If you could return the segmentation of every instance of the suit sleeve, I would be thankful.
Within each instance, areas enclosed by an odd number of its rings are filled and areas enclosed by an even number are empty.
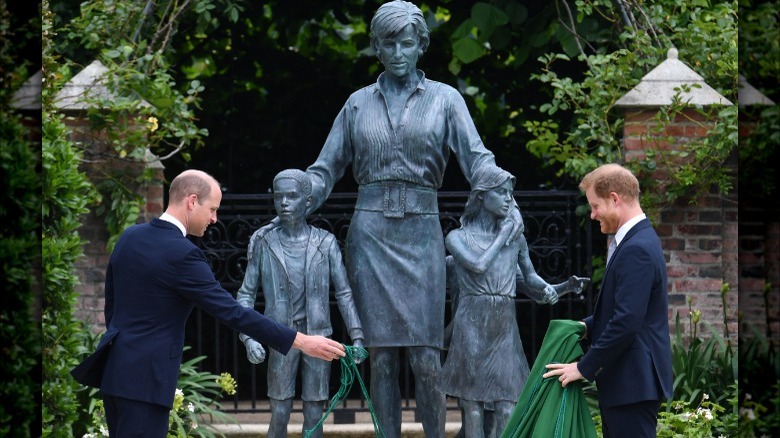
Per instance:
[[[252,309],[245,308],[224,289],[215,278],[203,253],[199,248],[193,247],[182,261],[179,291],[199,307],[232,329],[246,334],[259,342],[267,345],[283,354],[287,353],[291,348],[297,332],[268,318]]]
[[[652,258],[646,249],[640,245],[631,245],[622,249],[620,256],[613,261],[614,265],[611,269],[616,277],[614,292],[614,309],[611,315],[601,315],[609,319],[604,330],[579,362],[578,369],[588,380],[593,380],[602,369],[615,362],[634,342],[638,331],[644,323],[655,274],[655,267]],[[589,334],[593,324],[586,320]]]
[[[106,273],[104,288],[105,303],[104,304],[104,311],[105,323],[106,327],[109,327],[113,317],[114,303],[113,271],[111,262],[109,262]]]

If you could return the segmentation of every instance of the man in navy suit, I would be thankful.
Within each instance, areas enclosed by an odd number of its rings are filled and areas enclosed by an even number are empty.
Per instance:
[[[617,164],[605,164],[585,176],[578,187],[584,191],[591,209],[591,218],[600,222],[600,228],[603,233],[614,236],[615,247],[608,256],[606,269],[593,315],[585,318],[586,331],[585,340],[591,346],[578,362],[567,364],[548,364],[544,378],[556,376],[564,387],[570,382],[585,378],[596,382],[605,438],[639,437],[655,437],[658,413],[661,401],[673,395],[673,378],[668,320],[667,275],[665,259],[659,239],[639,204],[639,185],[635,176],[627,169]]]
[[[300,349],[304,354],[328,361],[345,356],[344,348],[340,343],[322,336],[309,336],[272,321],[254,310],[243,307],[216,280],[202,251],[188,239],[187,235],[202,236],[209,225],[216,222],[222,195],[218,182],[204,171],[186,170],[176,177],[169,187],[169,206],[160,218],[128,228],[119,239],[110,258],[105,281],[105,317],[107,329],[94,353],[70,372],[80,383],[101,389],[110,437],[146,437],[161,438],[167,436],[169,411],[172,406],[182,358],[186,320],[196,305],[226,325],[284,354],[292,348]]]

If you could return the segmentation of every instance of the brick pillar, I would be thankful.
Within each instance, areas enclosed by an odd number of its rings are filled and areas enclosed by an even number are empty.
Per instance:
[[[143,222],[159,215],[163,210],[163,167],[159,160],[147,150],[144,158],[121,158],[115,149],[112,141],[105,130],[95,130],[88,119],[88,110],[97,108],[94,100],[111,99],[115,97],[113,91],[106,86],[106,76],[108,69],[99,61],[95,60],[64,85],[55,98],[57,109],[66,115],[64,121],[71,131],[71,140],[80,146],[85,156],[80,168],[93,183],[117,180],[131,191],[144,197],[137,222]],[[84,257],[76,263],[75,270],[81,283],[76,288],[79,295],[75,317],[93,325],[95,333],[105,329],[104,311],[104,290],[105,270],[109,259],[108,244],[109,237],[104,214],[98,214],[94,207],[83,220],[79,233],[87,242],[84,248]],[[144,121],[137,121],[135,115],[129,115],[120,123],[130,131],[146,129]],[[150,169],[153,177],[148,179],[141,176]],[[150,107],[146,101],[140,101],[140,107]]]
[[[761,197],[755,199],[747,197],[740,205],[739,246],[739,295],[740,329],[744,338],[751,338],[754,330],[765,335],[776,343],[780,343],[780,216],[777,205],[767,204],[766,199]],[[750,136],[756,125],[755,115],[745,107],[739,114],[739,137],[741,142]]]
[[[108,172],[124,181],[126,185],[144,198],[137,223],[144,222],[160,215],[163,210],[163,165],[150,153],[144,161],[120,158],[103,132],[92,130],[84,112],[72,112],[64,120],[72,131],[71,139],[84,147],[84,162],[80,168],[92,182],[100,181]],[[75,317],[92,325],[93,331],[97,333],[105,331],[104,306],[104,290],[105,272],[110,254],[107,247],[109,236],[105,223],[105,214],[98,215],[94,207],[83,219],[79,233],[87,242],[84,248],[84,257],[78,260],[75,267],[80,282],[76,289],[79,294]],[[141,183],[134,182],[149,167],[153,174],[152,179]]]
[[[710,193],[691,204],[688,198],[678,199],[672,207],[661,212],[660,221],[655,224],[666,256],[669,284],[669,325],[674,328],[675,317],[679,312],[683,333],[689,333],[688,303],[702,312],[702,320],[710,323],[719,332],[725,335],[726,330],[736,343],[738,316],[737,290],[739,285],[738,266],[738,198],[736,192],[725,198],[717,193]],[[707,135],[711,122],[694,109],[685,110],[674,119],[659,129],[655,116],[659,108],[627,109],[625,116],[623,148],[626,161],[645,159],[649,150],[667,152]],[[668,170],[660,167],[654,176],[660,181],[668,180]],[[720,293],[727,282],[725,297]],[[723,299],[726,304],[724,315]]]

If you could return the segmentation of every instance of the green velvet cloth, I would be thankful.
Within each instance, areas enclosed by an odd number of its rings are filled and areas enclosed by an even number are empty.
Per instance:
[[[516,406],[506,427],[501,434],[501,438],[528,438],[532,437],[545,438],[596,438],[597,436],[582,387],[584,381],[571,382],[564,389],[556,377],[544,379],[542,376],[546,371],[545,365],[552,363],[570,363],[578,360],[583,354],[580,340],[586,328],[579,321],[563,320],[552,320],[549,326],[542,345]]]

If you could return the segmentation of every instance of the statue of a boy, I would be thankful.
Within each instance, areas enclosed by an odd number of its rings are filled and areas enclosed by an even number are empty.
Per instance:
[[[248,264],[242,285],[237,294],[237,300],[245,307],[254,307],[258,288],[261,283],[265,302],[265,316],[304,333],[330,336],[333,332],[329,310],[329,293],[332,284],[339,308],[353,344],[359,347],[363,347],[363,333],[336,238],[329,232],[309,225],[306,221],[306,213],[311,203],[311,180],[305,172],[295,169],[287,169],[277,174],[273,181],[274,205],[280,221],[273,227],[263,227],[252,235],[248,248]],[[268,394],[272,415],[268,436],[273,438],[286,437],[295,391],[296,376],[300,365],[302,376],[302,393],[304,421],[303,430],[312,429],[321,418],[328,398],[330,371],[330,362],[302,355],[296,350],[292,350],[285,356],[271,349],[268,365]],[[256,364],[265,360],[265,351],[259,343],[241,333],[240,337],[246,346],[248,360]],[[322,437],[321,428],[311,437]]]

